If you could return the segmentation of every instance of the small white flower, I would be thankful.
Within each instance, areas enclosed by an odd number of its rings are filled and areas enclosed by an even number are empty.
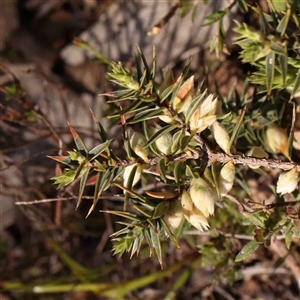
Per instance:
[[[230,161],[223,166],[218,177],[218,183],[219,191],[221,196],[224,196],[232,189],[235,177],[235,167],[233,163],[233,162]]]
[[[299,178],[299,175],[295,167],[289,171],[281,174],[277,182],[276,191],[278,193],[284,194],[293,192],[297,187],[298,182]]]

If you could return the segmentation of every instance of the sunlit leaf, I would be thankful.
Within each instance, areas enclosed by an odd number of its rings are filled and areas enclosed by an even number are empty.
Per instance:
[[[297,73],[296,80],[295,78],[294,86],[293,90],[291,94],[291,97],[296,97],[296,93],[298,95],[300,91],[300,68]]]
[[[285,55],[280,55],[279,57],[281,69],[283,85],[287,84],[286,83],[286,79],[288,70],[288,63],[287,56]]]
[[[141,59],[143,63],[144,68],[146,72],[146,77],[147,81],[150,81],[151,77],[151,71],[149,67],[145,57],[141,49],[140,48],[139,46],[138,48],[138,52]]]
[[[242,10],[247,13],[248,11],[248,6],[245,0],[239,0],[237,1]]]
[[[164,202],[160,202],[155,208],[154,213],[153,211],[152,219],[156,219],[160,218],[164,215],[166,206],[166,203]]]
[[[270,30],[269,29],[269,25],[264,13],[260,6],[257,6],[257,10],[259,14],[259,18],[260,24],[262,31],[265,35],[269,34]]]
[[[140,112],[135,114],[134,117],[131,118],[127,120],[127,124],[133,124],[147,120],[151,119],[156,118],[161,115],[163,115],[164,108],[162,107],[163,108],[158,108],[144,109],[144,110]]]
[[[68,123],[69,128],[73,137],[75,143],[78,150],[79,151],[85,153],[83,154],[87,154],[88,151],[85,145],[81,139],[78,134],[72,126]]]
[[[152,244],[154,248],[160,264],[162,268],[163,263],[162,260],[162,252],[160,240],[158,233],[151,227],[150,226],[151,243]]]
[[[268,93],[272,92],[271,91],[274,77],[275,63],[275,54],[272,50],[266,57],[266,84]]]
[[[105,142],[99,145],[98,145],[91,150],[90,149],[89,154],[92,157],[89,160],[91,161],[95,159],[96,158],[109,147],[112,142],[112,140],[109,140]]]
[[[160,172],[160,176],[162,180],[166,183],[167,182],[166,173],[167,170],[166,165],[166,159],[167,158],[163,157],[158,161],[158,164]]]
[[[150,145],[156,141],[158,139],[168,133],[169,133],[176,128],[177,128],[177,125],[165,125],[167,126],[163,127],[156,132],[147,142],[145,145],[145,147],[149,146]]]
[[[77,179],[81,174],[82,176],[82,171],[86,165],[87,163],[87,161],[83,160],[85,161],[82,161],[78,167],[77,167],[75,175],[74,180]]]
[[[139,234],[134,240],[132,247],[131,252],[130,258],[132,258],[135,253],[138,256],[142,243],[144,239],[143,235],[141,234]]]
[[[205,23],[201,26],[207,26],[219,21],[220,20],[225,16],[227,12],[225,11],[220,11],[213,13],[209,15],[209,16],[205,18],[208,22]]]
[[[151,136],[151,134],[148,126],[146,122],[143,122],[143,130],[146,140],[149,140]],[[149,146],[149,148],[154,155],[159,156],[159,154],[155,145],[155,143],[151,143]]]
[[[101,172],[98,173],[98,176],[95,188],[94,194],[93,203],[86,217],[87,218],[95,208],[103,191],[106,190],[109,186],[111,182],[113,175],[112,168],[108,168],[105,173]]]
[[[72,161],[70,157],[68,156],[47,156],[47,157],[56,161],[60,163],[62,163],[66,165],[71,166]]]
[[[68,169],[70,170],[68,170],[62,174],[56,176],[51,178],[53,181],[54,179],[54,184],[58,184],[58,188],[60,188],[69,184],[74,181],[76,173],[76,170]]]
[[[182,176],[185,172],[184,171],[184,162],[182,161],[178,161],[180,162],[176,162],[175,165],[173,173],[174,175],[175,181],[177,185],[177,187],[179,187],[181,182]]]
[[[135,192],[119,184],[115,183],[114,185],[125,191],[131,195],[133,197],[140,200],[142,202],[146,203],[147,201],[147,199],[138,193]]]
[[[86,187],[86,185],[89,174],[91,168],[89,167],[87,168],[86,169],[82,175],[80,182],[79,190],[78,201],[77,199],[76,210],[77,210],[81,203],[85,187]]]
[[[162,218],[159,220],[162,225],[163,229],[164,229],[166,234],[172,241],[176,246],[178,248],[180,248],[179,244],[176,238],[172,233],[170,229],[163,218]]]
[[[243,248],[236,257],[235,260],[237,262],[242,261],[249,257],[249,255],[250,255],[254,252],[259,248],[259,243],[254,240],[252,240],[243,247]]]
[[[131,170],[131,171],[126,181],[126,188],[130,190],[132,189],[132,187],[135,176],[137,169],[137,165],[135,165]],[[124,196],[124,211],[126,211],[129,200],[130,194],[125,191]]]
[[[207,91],[205,89],[205,91],[196,97],[195,98],[192,102],[187,112],[186,119],[185,117],[185,122],[188,124],[195,111],[197,110],[200,104],[203,100],[206,95]]]

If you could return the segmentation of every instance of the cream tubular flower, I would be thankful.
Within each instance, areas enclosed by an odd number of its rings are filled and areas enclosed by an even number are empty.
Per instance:
[[[207,97],[201,102],[199,107],[200,111],[200,116],[203,117],[207,116],[216,115],[218,104],[218,100],[217,98],[213,99],[215,95],[211,94]]]
[[[174,110],[185,115],[186,115],[188,109],[193,99],[194,95],[194,76],[192,76],[187,80],[186,80],[177,93],[175,99],[172,104]]]
[[[214,122],[210,128],[211,131],[214,138],[216,142],[219,146],[225,153],[230,154],[230,138],[228,133],[225,128],[220,122],[216,121],[217,122]]]
[[[289,171],[281,174],[277,182],[276,191],[277,193],[284,194],[293,192],[297,187],[299,178],[299,175],[297,171],[296,167]]]
[[[212,125],[216,120],[216,115],[218,108],[218,102],[217,98],[213,99],[215,95],[211,94],[203,100],[199,105],[199,106],[192,116],[190,120],[189,125],[191,132],[198,133],[199,133],[206,129],[207,127]]]
[[[164,215],[164,219],[165,221],[172,233],[178,228],[182,220],[184,214],[183,213],[183,209],[180,201],[176,200],[171,203],[166,212]]]
[[[190,195],[193,203],[202,213],[205,217],[207,217],[214,214],[214,206],[215,200],[217,196],[215,189],[207,182],[204,179],[200,178],[195,178],[191,180],[190,189]]]
[[[269,147],[272,152],[276,154],[281,152],[283,154],[287,157],[289,158],[288,155],[288,136],[286,130],[282,128],[277,125],[271,125],[266,131],[266,140]]]
[[[181,204],[183,209],[183,213],[188,222],[197,229],[201,231],[207,230],[209,227],[208,221],[201,211],[196,208],[193,202],[191,197],[188,192],[184,190],[181,197]]]
[[[213,124],[216,120],[216,115],[215,115],[204,117],[200,119],[194,114],[191,120],[190,124],[190,128],[192,133],[199,133],[203,131],[209,126]],[[197,112],[198,111],[194,112],[197,113]]]
[[[209,226],[207,218],[198,210],[197,210],[188,216],[185,215],[185,216],[189,223],[197,229],[201,231],[203,231],[209,229],[210,226]]]

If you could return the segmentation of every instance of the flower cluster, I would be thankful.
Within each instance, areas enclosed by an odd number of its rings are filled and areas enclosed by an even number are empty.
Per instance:
[[[180,198],[181,206],[180,206],[178,201],[169,209],[165,215],[165,220],[173,232],[179,225],[183,215],[190,224],[199,230],[203,231],[209,228],[208,218],[214,214],[214,208],[216,199],[220,196],[224,196],[232,189],[235,175],[235,168],[233,162],[228,162],[221,168],[217,179],[216,186],[213,186],[207,179],[200,177],[196,177],[191,180],[189,190],[184,189]]]

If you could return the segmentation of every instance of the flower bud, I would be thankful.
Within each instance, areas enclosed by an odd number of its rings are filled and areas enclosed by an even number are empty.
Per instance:
[[[218,177],[218,184],[220,196],[224,196],[232,189],[235,177],[235,167],[233,163],[234,162],[229,161],[229,162],[225,164],[222,168]]]
[[[146,139],[141,133],[130,131],[130,143],[131,147],[137,156],[138,156],[148,163],[149,161],[148,154],[149,156],[149,149],[144,147],[144,146],[146,143],[147,142]]]
[[[191,180],[190,189],[190,194],[193,204],[202,212],[205,217],[207,217],[214,214],[214,203],[217,196],[216,193],[215,189],[207,182],[204,179],[200,178],[195,178]]]
[[[295,166],[294,168],[287,172],[281,174],[277,182],[276,191],[278,193],[284,194],[293,192],[297,187],[298,182],[299,178],[299,175]]]
[[[183,210],[180,201],[176,200],[177,201],[172,201],[165,214],[164,215],[164,219],[172,233],[178,228],[182,220],[183,216]]]
[[[216,121],[217,122],[214,122],[210,128],[211,131],[214,138],[216,142],[219,146],[225,153],[230,154],[230,138],[225,128],[220,122]]]
[[[117,63],[112,63],[111,68],[112,66],[112,69],[110,73],[108,75],[110,79],[120,85],[128,88],[134,90],[138,90],[139,88],[139,84],[137,80],[132,74],[131,72],[124,68],[122,64],[119,62]]]
[[[285,155],[285,156],[289,158],[288,151],[288,136],[286,130],[276,125],[271,125],[266,131],[266,140],[269,147],[272,152],[276,154],[281,153]]]
[[[131,172],[135,166],[137,166],[133,181],[132,186],[132,187],[135,186],[140,179],[141,178],[142,168],[140,164],[136,163],[135,164],[129,165],[124,168],[123,179],[123,183],[125,187],[128,187],[128,180],[131,173]]]
[[[194,76],[192,76],[187,80],[186,80],[177,93],[175,98],[172,104],[174,110],[185,115],[186,115],[188,109],[193,99],[194,93]]]
[[[215,115],[217,114],[218,104],[218,100],[217,98],[213,99],[215,95],[211,94],[207,97],[201,102],[199,106],[200,110],[200,116],[203,117],[208,116]]]
[[[217,98],[213,99],[214,96],[215,95],[211,94],[203,100],[192,116],[189,123],[189,126],[192,132],[194,132],[199,133],[207,128],[207,127],[212,125],[216,120],[216,116],[218,108],[218,102]]]
[[[216,115],[207,116],[202,118],[201,118],[196,114],[200,112],[198,111],[196,111],[191,118],[189,126],[192,133],[199,133],[203,131],[209,126],[213,124],[216,120]]]

